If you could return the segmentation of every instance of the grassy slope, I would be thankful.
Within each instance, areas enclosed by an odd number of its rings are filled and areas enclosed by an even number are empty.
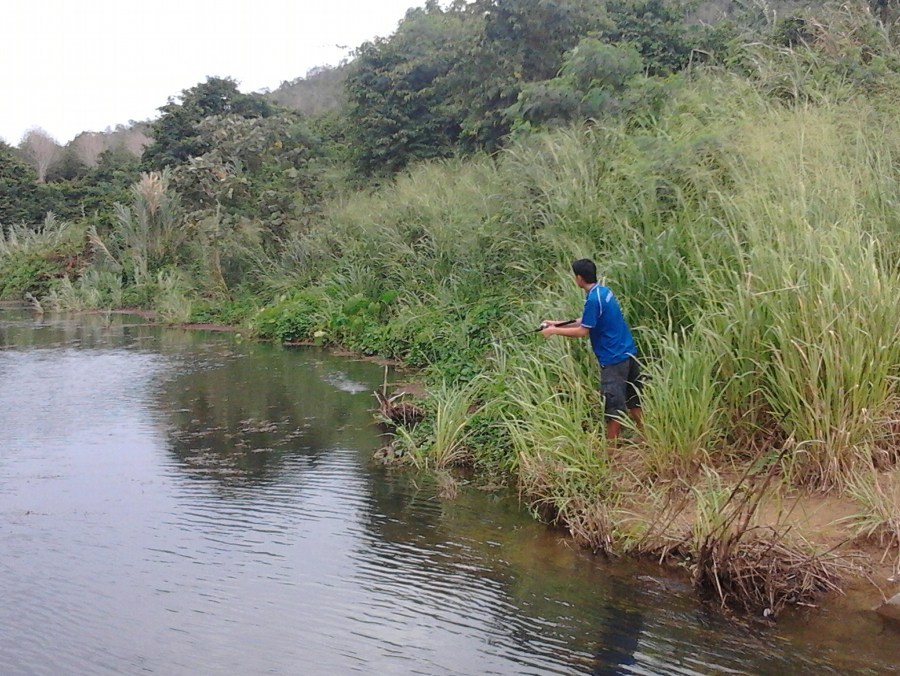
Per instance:
[[[537,508],[566,525],[594,548],[643,551],[698,560],[706,550],[710,567],[739,569],[758,554],[756,536],[732,536],[754,522],[759,494],[784,495],[798,488],[848,492],[861,497],[859,526],[896,540],[896,500],[879,487],[891,478],[872,469],[894,467],[900,360],[900,315],[897,311],[900,172],[900,126],[887,96],[859,97],[849,90],[800,105],[783,105],[747,79],[710,71],[673,85],[670,104],[652,124],[600,126],[542,134],[522,140],[497,158],[423,165],[375,194],[353,196],[331,212],[328,225],[297,244],[306,260],[331,260],[332,270],[306,272],[314,287],[265,312],[257,326],[283,338],[277,322],[303,315],[298,334],[434,365],[429,374],[437,383],[432,422],[401,439],[416,462],[438,467],[459,459],[461,445],[484,470],[509,472]],[[582,299],[567,273],[570,259],[591,255],[624,304],[648,364],[644,442],[628,449],[606,449],[596,391],[596,365],[585,346],[569,340],[491,340],[536,324],[540,318],[577,316]],[[784,578],[802,546],[775,536],[782,558],[773,564]],[[828,587],[829,565],[818,559],[803,583],[809,593]],[[722,585],[709,579],[694,565],[698,585]],[[475,412],[464,426],[454,412]],[[729,501],[738,477],[750,474]],[[664,512],[668,526],[647,516]]]

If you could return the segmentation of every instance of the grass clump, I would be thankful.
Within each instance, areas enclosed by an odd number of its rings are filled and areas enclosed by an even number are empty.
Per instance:
[[[893,554],[895,573],[900,571],[900,555],[897,550],[900,545],[900,470],[896,469],[883,474],[876,471],[860,472],[850,484],[848,490],[860,507],[860,511],[847,519],[859,537],[873,542],[884,549],[883,562]]]
[[[716,598],[723,608],[738,608],[761,613],[765,617],[775,618],[789,604],[811,605],[826,592],[837,591],[842,574],[850,569],[846,557],[832,552],[821,552],[801,539],[788,537],[790,527],[779,519],[774,523],[761,523],[758,517],[759,506],[769,492],[777,464],[757,472],[747,472],[730,490],[722,484],[720,477],[708,473],[705,482],[692,489],[696,499],[696,514],[687,546],[693,585],[699,590]]]
[[[470,465],[472,461],[472,450],[468,443],[472,431],[469,425],[471,419],[478,411],[478,395],[480,384],[477,380],[462,388],[454,387],[444,383],[432,389],[426,403],[428,422],[411,428],[401,426],[396,428],[397,442],[410,462],[419,469],[433,469],[445,471],[449,468]]]
[[[657,359],[645,364],[647,379],[643,400],[646,411],[642,433],[646,448],[644,454],[648,470],[655,476],[672,475],[689,478],[701,467],[709,465],[725,431],[721,420],[725,414],[722,402],[722,387],[717,369],[717,363],[709,358],[709,337],[699,331],[689,334],[675,334],[661,340]]]
[[[85,259],[83,229],[72,225],[69,221],[63,220],[50,213],[39,227],[33,228],[23,225],[0,226],[0,300],[21,300],[27,293],[38,298],[44,296],[57,282],[68,274],[78,274],[88,265]]]

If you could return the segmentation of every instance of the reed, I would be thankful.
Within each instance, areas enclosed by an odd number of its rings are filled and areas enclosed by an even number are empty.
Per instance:
[[[6,226],[0,225],[0,263],[5,258],[32,252],[42,252],[56,248],[67,241],[72,230],[72,226],[69,221],[61,220],[51,211],[37,228],[24,224],[13,224]]]
[[[145,173],[132,188],[132,203],[128,205],[116,204],[116,221],[114,232],[122,247],[133,260],[136,267],[144,271],[155,272],[162,266],[178,262],[178,254],[191,235],[191,230],[183,220],[179,195],[169,189],[170,177],[168,171]]]
[[[900,544],[900,469],[883,474],[870,469],[857,473],[849,483],[848,492],[860,506],[860,511],[846,519],[859,537],[871,541],[884,548],[884,559],[890,558],[893,553],[893,562],[896,570],[900,571],[900,554],[896,551]]]
[[[477,380],[464,387],[453,387],[445,383],[438,385],[431,390],[426,405],[430,413],[428,425],[410,430],[403,427],[397,428],[397,434],[401,442],[405,454],[416,467],[421,469],[444,470],[451,467],[470,464],[472,460],[472,451],[467,443],[471,434],[470,421],[478,409],[477,397],[481,385]]]

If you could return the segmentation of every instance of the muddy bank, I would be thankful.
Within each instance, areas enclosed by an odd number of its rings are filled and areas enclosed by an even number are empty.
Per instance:
[[[186,323],[184,324],[176,325],[178,328],[182,328],[188,330],[200,330],[222,332],[240,333],[244,330],[240,327],[230,325],[210,323]]]
[[[506,477],[518,486],[521,498],[543,521],[568,533],[574,543],[602,555],[653,561],[678,577],[685,576],[701,597],[740,617],[773,621],[786,612],[820,612],[827,607],[870,616],[873,622],[900,629],[893,617],[900,617],[900,596],[876,615],[876,610],[900,593],[900,552],[894,539],[881,537],[881,530],[869,536],[863,534],[864,507],[839,492],[801,491],[784,485],[778,457],[754,471],[754,461],[740,471],[733,467],[708,468],[709,473],[698,470],[693,479],[638,478],[642,446],[638,440],[622,440],[617,448],[608,450],[614,485],[598,490],[586,485],[574,491],[564,477],[570,470],[558,459],[527,463],[522,456],[516,477]],[[423,416],[408,416],[403,408],[422,402],[423,387],[396,384],[387,397],[378,395],[380,417],[387,426],[411,428]],[[390,443],[378,453],[378,459],[390,464],[407,462],[422,468],[423,458],[405,457],[402,444]],[[458,492],[445,486],[460,468],[437,466],[442,497],[452,497]],[[470,467],[463,470],[466,482],[488,481]]]

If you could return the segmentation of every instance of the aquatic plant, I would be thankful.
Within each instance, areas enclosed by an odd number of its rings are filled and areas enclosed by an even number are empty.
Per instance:
[[[435,386],[429,394],[426,405],[430,413],[428,424],[412,429],[405,427],[398,427],[396,431],[399,442],[407,457],[416,467],[443,470],[452,467],[471,463],[472,453],[467,443],[471,431],[468,425],[471,416],[477,412],[478,406],[477,400],[480,384],[477,380],[464,387],[454,387],[446,383]]]

